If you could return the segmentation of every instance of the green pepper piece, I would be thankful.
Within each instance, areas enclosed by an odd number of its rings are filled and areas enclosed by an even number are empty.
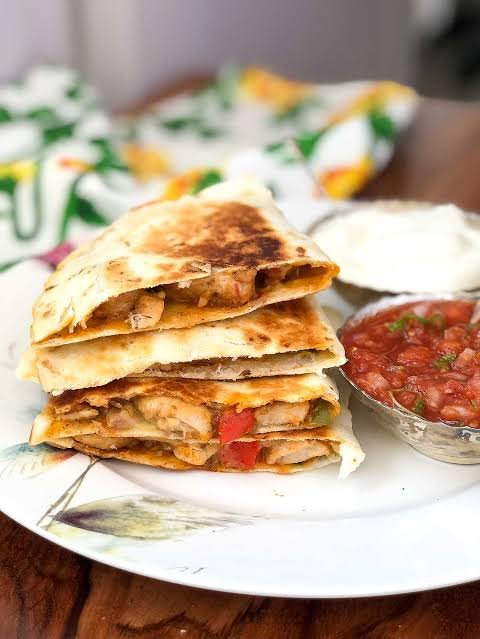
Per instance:
[[[333,414],[332,405],[327,401],[322,399],[318,399],[315,403],[312,412],[310,420],[313,423],[319,426],[329,425],[333,419]]]

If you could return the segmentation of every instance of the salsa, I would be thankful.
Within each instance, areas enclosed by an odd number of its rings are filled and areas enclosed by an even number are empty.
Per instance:
[[[397,406],[419,415],[430,421],[442,421],[452,425],[463,425],[480,429],[480,316],[476,302],[463,300],[457,301],[427,301],[415,302],[389,308],[365,319],[344,331],[342,339],[348,361],[342,368],[350,379],[371,397],[389,406]]]

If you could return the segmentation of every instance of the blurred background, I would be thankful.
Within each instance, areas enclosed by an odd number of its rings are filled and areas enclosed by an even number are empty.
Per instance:
[[[480,1],[473,0],[295,0],[137,0],[2,0],[0,82],[15,80],[33,64],[49,62],[73,65],[99,90],[107,106],[116,110],[128,108],[183,74],[210,72],[231,61],[243,64],[259,64],[295,78],[320,82],[337,82],[353,79],[390,79],[411,84],[423,94],[458,99],[477,99],[480,94]]]

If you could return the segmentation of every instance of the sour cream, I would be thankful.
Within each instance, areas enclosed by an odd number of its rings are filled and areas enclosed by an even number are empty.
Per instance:
[[[408,202],[377,202],[356,205],[353,210],[330,217],[318,225],[313,233],[314,240],[341,268],[339,279],[347,283],[376,290],[395,293],[406,292],[447,292],[480,288],[480,214],[476,221],[474,214],[468,214],[453,205],[436,205]]]

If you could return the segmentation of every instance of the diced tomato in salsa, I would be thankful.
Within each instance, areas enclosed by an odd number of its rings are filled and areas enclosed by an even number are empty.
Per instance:
[[[253,409],[248,408],[236,413],[235,407],[223,413],[220,417],[218,425],[220,441],[221,445],[232,441],[250,431],[255,421]]]
[[[422,301],[389,308],[365,319],[343,332],[342,341],[349,361],[343,367],[349,378],[370,396],[389,406],[399,405],[432,421],[440,421],[480,428],[480,322],[471,323],[476,302],[465,300],[455,301]]]
[[[256,441],[251,442],[232,442],[221,446],[220,453],[221,462],[226,466],[233,468],[248,470],[254,468],[259,450],[260,450],[260,443]]]

